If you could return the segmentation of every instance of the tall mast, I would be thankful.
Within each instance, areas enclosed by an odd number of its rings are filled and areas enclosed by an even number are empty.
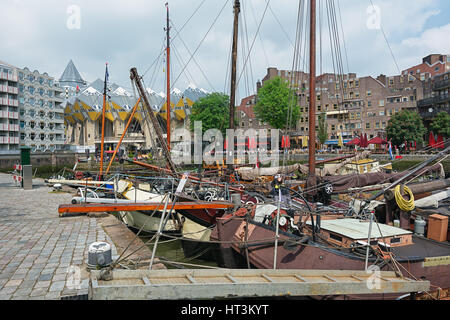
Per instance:
[[[240,0],[235,0],[234,7],[234,17],[233,34],[232,57],[231,79],[230,102],[230,112],[229,129],[234,129],[234,117],[235,111],[236,89],[236,85],[237,63],[237,56],[238,34],[238,28],[240,8]],[[234,141],[232,145],[234,146]]]
[[[171,128],[170,124],[171,120],[171,104],[170,99],[171,101],[170,92],[171,92],[170,87],[170,36],[169,15],[169,7],[167,2],[166,1],[167,15],[167,23],[166,30],[167,36],[166,34],[167,39],[166,58],[167,67],[166,65],[167,84],[167,99],[166,103],[167,121],[167,146],[170,152],[170,145],[171,147],[170,138]]]
[[[237,60],[238,31],[239,24],[240,4],[240,0],[235,0],[234,5],[234,14],[233,33],[232,56],[231,78],[230,99],[230,110],[229,129],[234,129],[235,125],[234,123],[235,111],[236,89]],[[233,158],[234,160],[234,135],[232,141],[228,141],[229,147],[233,152]],[[232,173],[233,165],[229,163],[228,168],[229,173]]]
[[[316,52],[316,0],[310,0],[310,68],[309,91],[309,162],[309,167],[308,188],[315,187],[315,158],[316,136],[316,129],[315,131],[316,123]]]
[[[105,113],[106,105],[107,87],[107,83],[109,75],[108,70],[108,63],[106,63],[105,75],[104,88],[103,97],[102,118],[102,124],[101,143],[101,147],[100,166],[99,179],[102,180],[103,167],[104,151],[104,141],[105,121]]]

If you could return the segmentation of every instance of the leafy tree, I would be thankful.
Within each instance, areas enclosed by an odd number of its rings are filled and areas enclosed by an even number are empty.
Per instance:
[[[390,120],[386,129],[387,133],[387,138],[392,140],[393,144],[400,145],[406,141],[412,141],[423,142],[423,137],[426,133],[426,129],[423,124],[421,117],[418,113],[406,110],[402,110],[402,111],[392,116]]]
[[[290,115],[290,120],[289,127],[294,127],[300,117],[300,112],[297,103],[297,97],[289,87],[287,81],[279,77],[276,77],[271,80],[266,82],[262,88],[258,91],[258,101],[254,109],[256,117],[261,121],[270,124],[273,128],[280,129],[286,129],[288,115]],[[293,106],[293,109],[288,107]]]
[[[194,121],[202,121],[202,129],[203,133],[210,129],[218,129],[225,135],[227,129],[229,125],[229,107],[230,101],[228,96],[224,94],[220,93],[211,93],[195,102],[192,108],[192,112],[190,120],[190,128],[193,132],[194,128]]]
[[[445,137],[450,137],[450,115],[446,112],[443,111],[438,114],[433,120],[430,127],[431,131],[435,133],[441,134]]]
[[[325,113],[321,113],[318,117],[318,132],[317,136],[321,145],[325,144],[325,143],[328,139],[327,125],[326,120],[326,115]]]

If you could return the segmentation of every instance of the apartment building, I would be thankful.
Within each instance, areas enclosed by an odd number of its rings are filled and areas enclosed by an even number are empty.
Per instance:
[[[428,129],[434,117],[441,112],[445,112],[450,113],[450,97],[449,93],[450,89],[450,72],[446,72],[446,73],[435,76],[423,82],[423,87],[424,95],[423,100],[418,101],[418,107],[419,113],[423,119],[425,125]]]
[[[18,81],[17,68],[4,62],[0,61],[0,153],[7,153],[16,152],[19,148],[19,113],[18,108],[19,104],[18,95]]]
[[[410,109],[417,110],[417,100],[423,99],[423,89],[422,82],[417,78],[409,74],[405,74],[389,77],[381,75],[376,78],[370,77],[359,77],[354,73],[339,75],[327,73],[316,77],[316,124],[320,113],[325,113],[327,121],[329,138],[328,145],[337,144],[338,134],[342,134],[344,140],[348,140],[363,133],[367,134],[369,139],[378,136],[385,137],[387,124],[392,115],[404,109]],[[262,82],[257,84],[258,89],[266,82],[275,77],[280,77],[287,80],[296,92],[301,113],[294,136],[307,136],[309,129],[309,74],[299,71],[294,72],[272,68],[268,68],[267,73]],[[245,112],[247,118],[241,125],[258,122],[257,118],[250,121],[250,116],[255,115],[245,110],[248,105],[256,101],[257,97],[251,97],[243,99],[241,105],[238,109],[239,113]]]
[[[62,95],[63,91],[53,77],[49,76],[47,72],[41,73],[36,70],[32,71],[26,67],[23,69],[18,69],[18,80],[20,123],[20,144],[31,147],[32,152],[53,152],[57,150],[65,149],[65,133],[63,101]]]
[[[254,112],[254,108],[256,104],[257,100],[257,95],[253,95],[242,99],[240,106],[239,104],[236,109],[236,116],[237,122],[236,127],[244,130],[245,131],[249,129],[253,129],[257,130],[262,129],[270,129],[270,125],[258,120]]]
[[[408,74],[417,77],[419,80],[424,81],[437,75],[445,73],[450,71],[450,55],[435,54],[431,54],[430,56],[424,57],[422,63],[418,65],[403,71],[401,75],[406,75]]]

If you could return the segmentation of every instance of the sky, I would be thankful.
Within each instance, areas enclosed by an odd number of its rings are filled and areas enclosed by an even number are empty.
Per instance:
[[[143,76],[145,84],[157,92],[164,91],[165,80],[163,61],[157,58],[161,53],[165,42],[166,0],[40,0],[2,0],[0,15],[0,60],[19,67],[45,72],[58,79],[71,58],[84,78],[88,83],[104,76],[105,62],[109,64],[110,80],[131,91],[129,69],[135,66]],[[355,72],[360,76],[394,75],[403,70],[420,63],[423,57],[432,53],[450,54],[450,42],[447,37],[450,32],[450,0],[334,0],[341,10],[343,35],[345,42],[345,71]],[[169,0],[172,43],[171,68],[172,86],[184,90],[190,83],[210,91],[229,92],[229,69],[233,16],[233,0]],[[293,42],[296,34],[298,0],[242,0],[240,39],[238,55],[239,99],[255,92],[256,82],[264,77],[268,67],[291,70],[294,56]],[[328,28],[324,20],[323,29],[323,62],[320,68],[325,72],[333,72],[332,59],[329,48]],[[383,30],[392,49],[393,57],[383,35]],[[248,48],[253,47],[248,59]],[[374,11],[371,3],[379,9]],[[189,59],[194,51],[194,59]],[[259,34],[255,36],[259,25]]]

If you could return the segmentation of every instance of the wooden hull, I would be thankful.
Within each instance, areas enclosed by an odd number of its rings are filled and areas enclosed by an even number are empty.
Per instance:
[[[214,261],[213,251],[217,249],[217,245],[210,242],[211,228],[205,227],[189,219],[185,218],[183,225],[182,233],[183,239],[181,243],[184,254],[186,258],[194,258],[209,261]]]

